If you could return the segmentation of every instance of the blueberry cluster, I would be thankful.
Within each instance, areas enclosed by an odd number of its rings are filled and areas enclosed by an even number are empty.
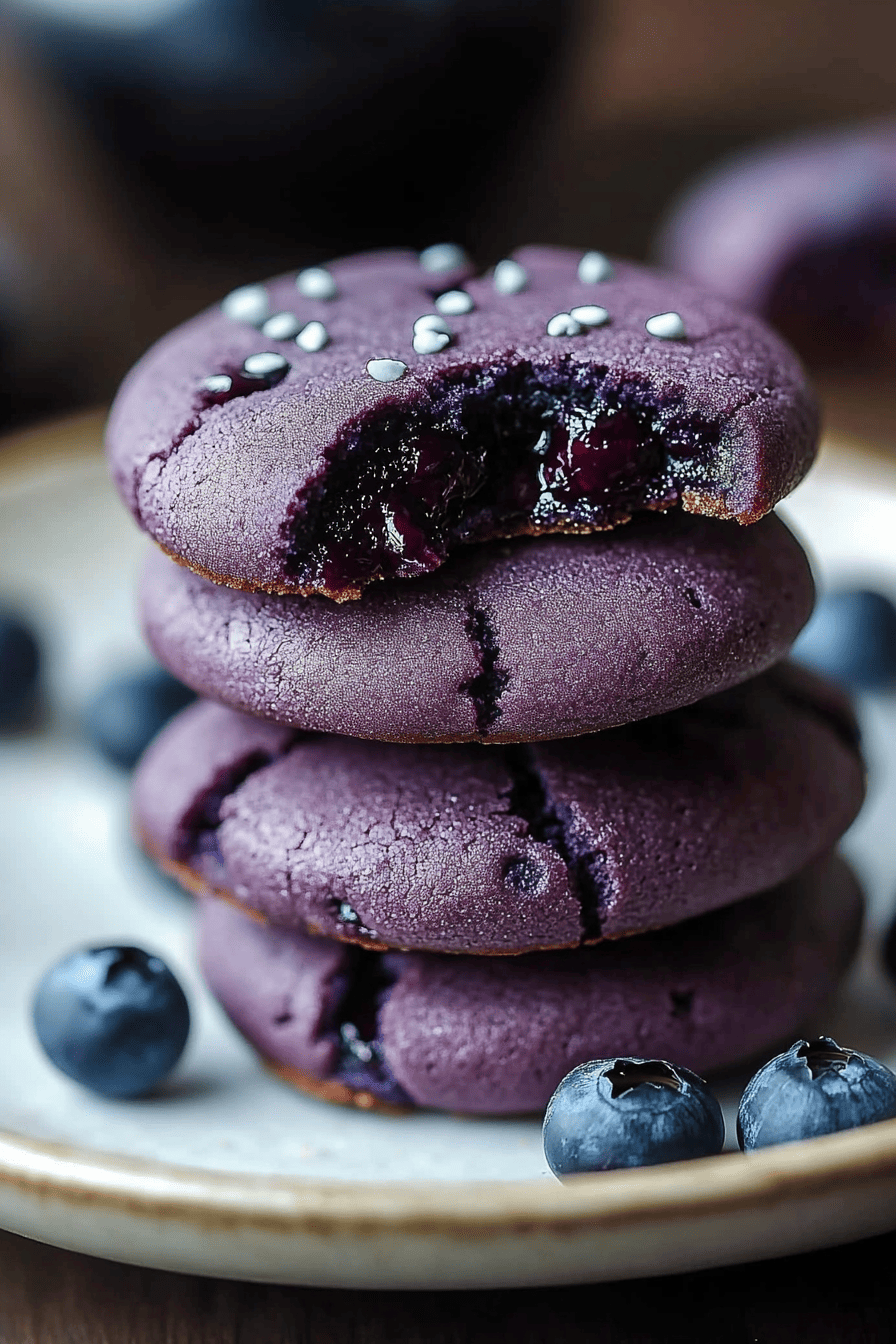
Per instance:
[[[621,1058],[582,1063],[564,1078],[548,1104],[543,1125],[544,1152],[551,1170],[559,1177],[622,1168],[654,1165],[717,1154],[722,1150],[725,1131],[721,1108],[704,1081],[688,1070],[663,1061]],[[737,1117],[737,1138],[742,1151],[808,1139],[896,1117],[896,1074],[867,1054],[841,1047],[830,1037],[799,1041],[761,1067],[744,1090]]]

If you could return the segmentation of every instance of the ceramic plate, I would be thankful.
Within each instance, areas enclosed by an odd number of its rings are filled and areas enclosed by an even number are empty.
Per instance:
[[[896,1227],[896,1122],[744,1157],[737,1153],[668,1167],[584,1177],[563,1187],[547,1172],[536,1120],[466,1120],[429,1113],[400,1118],[341,1110],[302,1096],[266,1075],[197,980],[192,958],[190,901],[152,871],[129,842],[126,779],[95,758],[81,736],[80,717],[86,697],[108,674],[146,659],[133,616],[133,584],[145,543],[114,496],[98,454],[99,419],[88,417],[18,440],[0,461],[0,570],[3,594],[33,613],[47,650],[47,711],[41,727],[0,742],[0,1226],[79,1251],[174,1270],[318,1285],[396,1287],[533,1285],[665,1273],[814,1248]],[[164,954],[189,990],[195,1025],[184,1060],[168,1086],[152,1099],[118,1103],[99,1100],[75,1087],[46,1063],[30,1034],[29,999],[45,966],[76,944],[132,941]],[[874,942],[896,890],[896,857],[891,820],[896,813],[896,702],[884,698],[862,705],[873,781],[868,806],[844,845],[867,884],[872,908],[868,946],[837,1007],[812,1026],[896,1063],[896,997],[876,968]],[[826,577],[872,580],[896,593],[896,467],[832,449],[786,508]],[[726,1088],[730,1121],[739,1079]]]

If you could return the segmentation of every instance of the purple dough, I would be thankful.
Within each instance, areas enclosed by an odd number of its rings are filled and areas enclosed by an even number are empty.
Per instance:
[[[896,352],[896,121],[799,136],[752,149],[718,166],[683,196],[667,222],[657,247],[663,262],[685,276],[768,318],[804,351],[820,361],[849,354],[866,359],[875,349],[891,360]]]
[[[142,587],[142,617],[147,638],[159,659],[187,685],[236,709],[310,730],[397,741],[512,741],[549,739],[590,732],[665,712],[751,677],[783,657],[810,612],[813,592],[809,567],[797,542],[773,515],[747,529],[676,513],[642,517],[623,529],[582,538],[548,537],[470,547],[430,577],[410,584],[394,580],[369,588],[359,602],[337,605],[326,599],[244,593],[213,584],[153,552]]]
[[[219,900],[201,902],[198,949],[205,979],[238,1028],[263,1055],[303,1088],[332,1099],[368,1106],[383,1102],[492,1114],[541,1110],[567,1071],[587,1059],[629,1055],[667,1059],[703,1074],[744,1061],[793,1036],[827,999],[855,952],[861,923],[862,898],[850,871],[838,858],[827,857],[773,891],[668,930],[598,947],[513,958],[442,957],[424,953],[372,953],[256,923]]]
[[[608,938],[678,922],[777,884],[836,843],[861,805],[864,782],[854,723],[838,692],[809,673],[783,666],[747,684],[672,714],[593,736],[527,746],[394,746],[336,737],[300,737],[221,799],[219,743],[235,719],[258,733],[265,727],[205,701],[187,709],[163,731],[138,768],[134,799],[136,823],[149,851],[194,888],[217,891],[278,923],[370,945],[452,952],[512,953]],[[214,755],[210,806],[204,797],[198,765],[184,780],[178,762]],[[159,796],[164,798],[165,826],[158,826]]]
[[[290,275],[269,282],[260,300],[273,312],[324,323],[329,343],[313,353],[268,336],[216,306],[163,338],[127,377],[110,415],[108,442],[115,481],[139,522],[164,549],[198,573],[238,588],[357,597],[367,581],[392,575],[404,579],[435,570],[458,543],[533,532],[592,531],[623,521],[638,509],[681,505],[689,511],[753,523],[796,484],[813,459],[817,428],[816,407],[794,354],[763,322],[680,280],[627,263],[616,263],[612,278],[588,284],[577,278],[581,252],[533,247],[517,253],[522,291],[499,294],[492,275],[467,282],[473,311],[445,317],[451,343],[433,354],[415,352],[415,321],[434,312],[434,280],[410,253],[393,252],[343,259],[330,267],[337,295],[330,299],[305,299]],[[569,312],[584,306],[610,316],[571,335],[547,334],[552,317],[569,330]],[[394,381],[378,381],[366,371],[371,359],[397,360],[407,370]],[[282,365],[262,377],[251,360],[263,354]],[[671,339],[647,331],[645,322],[660,316]],[[683,320],[683,335],[675,339],[675,314]]]

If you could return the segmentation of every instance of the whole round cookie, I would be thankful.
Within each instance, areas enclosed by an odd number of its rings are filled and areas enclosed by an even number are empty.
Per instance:
[[[692,280],[766,317],[804,352],[821,361],[850,356],[866,360],[876,352],[891,361],[896,353],[896,120],[803,134],[757,146],[717,165],[681,197],[663,228],[656,248],[663,262]]]
[[[240,588],[353,598],[373,579],[417,577],[438,568],[457,544],[534,533],[595,531],[613,526],[640,510],[672,508],[754,523],[797,483],[814,457],[817,428],[816,406],[794,353],[763,323],[687,282],[594,253],[530,247],[462,288],[448,289],[409,252],[376,253],[343,259],[329,266],[247,287],[160,340],[124,381],[109,419],[108,446],[116,484],[141,526],[176,559],[215,581]]]
[[[260,924],[219,900],[203,900],[199,916],[199,954],[203,975],[235,1024],[276,1071],[305,1090],[333,1101],[368,1107],[381,1105],[433,1107],[471,1113],[504,1114],[541,1110],[566,1072],[588,1059],[632,1056],[666,1059],[702,1074],[744,1061],[796,1034],[829,996],[854,954],[861,925],[862,899],[854,878],[842,860],[828,856],[772,891],[673,928],[607,945],[514,958],[446,957],[423,953],[374,953]]]
[[[133,798],[137,828],[148,850],[186,885],[226,896],[277,924],[375,946],[501,955],[590,942],[672,924],[755,893],[784,880],[836,842],[860,808],[864,782],[853,722],[838,693],[810,674],[782,668],[684,710],[592,736],[515,747],[387,745],[348,738],[295,736],[207,702],[189,708],[162,733],[139,766]]]
[[[668,711],[749,678],[782,658],[811,612],[813,589],[808,563],[796,540],[773,514],[748,529],[677,513],[644,515],[626,527],[588,537],[527,538],[466,548],[432,575],[411,584],[393,580],[368,588],[359,602],[338,605],[325,598],[244,593],[213,584],[153,551],[142,582],[141,609],[145,634],[160,661],[195,690],[241,711],[304,729],[403,742],[474,740],[500,742],[552,739],[604,729]]]

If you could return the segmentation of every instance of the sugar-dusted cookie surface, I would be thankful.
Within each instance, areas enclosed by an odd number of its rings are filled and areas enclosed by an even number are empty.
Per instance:
[[[144,630],[158,658],[192,688],[235,709],[303,729],[398,741],[516,741],[549,739],[591,732],[668,711],[754,676],[784,656],[810,612],[813,590],[808,563],[798,543],[774,515],[748,528],[676,512],[640,516],[625,527],[586,537],[543,537],[465,547],[434,574],[411,584],[396,579],[368,587],[360,601],[336,605],[327,599],[247,593],[213,584],[154,551],[150,556],[140,595]]]
[[[841,860],[828,856],[770,892],[661,932],[594,947],[515,958],[441,957],[424,953],[376,953],[260,924],[214,898],[202,901],[198,949],[204,977],[238,1028],[279,1073],[305,1090],[334,1101],[363,1106],[424,1106],[491,1115],[542,1110],[562,1077],[581,1061],[618,1055],[668,1059],[702,1074],[744,1061],[798,1032],[829,996],[856,950],[863,904],[855,880]]]
[[[676,923],[776,885],[836,842],[860,807],[865,780],[853,720],[839,693],[808,673],[783,667],[687,709],[600,734],[526,746],[411,746],[290,733],[207,702],[188,708],[161,733],[137,771],[134,798],[136,824],[148,850],[189,887],[224,895],[273,922],[369,946],[504,955],[595,941]]]
[[[524,534],[604,530],[643,510],[673,507],[747,523],[762,517],[802,476],[815,454],[816,408],[795,355],[762,321],[682,280],[643,267],[562,249],[528,248],[484,275],[444,292],[449,279],[426,270],[413,253],[391,252],[345,258],[326,269],[248,287],[162,338],[125,379],[109,418],[108,446],[116,484],[141,525],[173,557],[214,581],[241,588],[354,598],[375,578],[414,578],[437,568],[460,543]]]

